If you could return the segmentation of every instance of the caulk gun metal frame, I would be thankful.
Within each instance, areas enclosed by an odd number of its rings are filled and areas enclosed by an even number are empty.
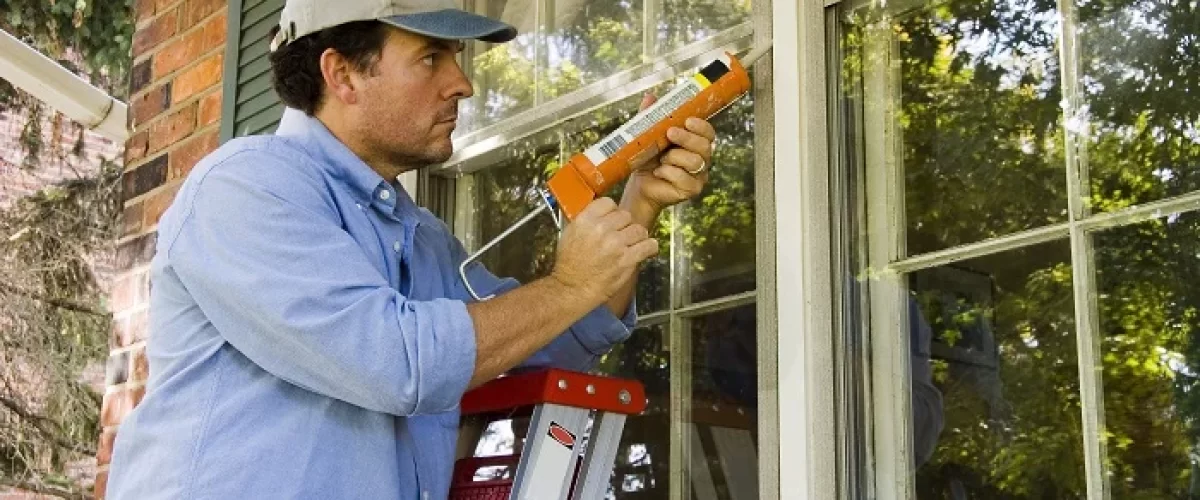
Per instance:
[[[685,120],[692,116],[711,118],[749,91],[750,83],[746,70],[770,50],[772,44],[768,43],[751,51],[740,61],[729,53],[704,67],[690,78],[683,81],[648,108],[643,110],[597,144],[574,156],[547,181],[546,189],[539,190],[544,202],[459,264],[459,274],[468,292],[476,301],[487,301],[495,295],[482,296],[472,287],[466,269],[484,253],[549,208],[558,229],[562,229],[561,211],[570,221],[589,203],[629,175],[633,166],[642,163],[670,147],[666,134],[671,126],[682,127]]]

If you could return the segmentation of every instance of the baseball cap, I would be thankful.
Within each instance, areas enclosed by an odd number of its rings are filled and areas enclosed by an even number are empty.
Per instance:
[[[457,40],[475,39],[498,43],[509,41],[516,37],[517,31],[513,26],[495,19],[461,10],[458,0],[286,0],[281,16],[278,31],[270,43],[272,51],[303,36],[349,22],[378,20],[412,32],[438,39]]]

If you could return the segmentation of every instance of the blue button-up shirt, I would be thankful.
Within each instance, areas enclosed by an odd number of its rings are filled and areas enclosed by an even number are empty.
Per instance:
[[[151,264],[150,333],[146,348],[150,371],[145,398],[119,427],[109,476],[108,497],[115,500],[272,498],[339,499],[435,499],[447,496],[459,420],[458,404],[472,374],[476,355],[475,331],[465,304],[471,299],[456,273],[465,251],[441,221],[415,204],[404,190],[375,173],[315,119],[288,109],[276,135],[236,139],[224,145],[197,165],[160,221],[157,252]],[[628,336],[634,322],[632,304],[626,318],[618,319],[602,305],[526,362],[526,366],[554,366],[585,371],[600,355]],[[480,265],[472,266],[469,277],[481,292],[510,290],[519,284],[496,278]]]

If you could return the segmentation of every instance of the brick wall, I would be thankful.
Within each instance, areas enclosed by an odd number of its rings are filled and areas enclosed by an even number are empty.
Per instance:
[[[113,286],[111,305],[114,315],[106,388],[101,417],[103,428],[97,457],[100,467],[96,483],[97,498],[103,497],[112,445],[121,419],[141,400],[148,371],[143,347],[147,333],[148,263],[154,252],[157,221],[173,198],[183,178],[200,158],[217,147],[221,112],[221,82],[227,23],[227,0],[135,0],[137,27],[133,42],[134,65],[131,76],[130,120],[133,134],[126,144],[123,184],[124,208],[122,230],[117,246],[116,265],[118,273]]]

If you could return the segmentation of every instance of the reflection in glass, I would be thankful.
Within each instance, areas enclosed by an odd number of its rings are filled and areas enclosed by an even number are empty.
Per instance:
[[[688,263],[691,303],[755,290],[754,133],[753,98],[745,97],[737,101],[711,122],[718,132],[719,146],[714,152],[708,183],[701,195],[684,206],[679,227],[684,243],[682,252]]]
[[[713,36],[725,30],[749,21],[751,10],[751,0],[659,0],[662,9],[657,37],[657,47],[660,54]]]
[[[885,25],[869,24],[866,12],[851,17],[844,43],[847,91],[868,123],[889,119],[886,131],[899,137],[867,136],[868,149],[880,151],[902,167],[909,256],[1066,221],[1065,166],[1060,104],[1062,100],[1057,53],[1058,16],[1053,2],[1032,1],[986,2],[954,0],[901,15]],[[894,106],[888,119],[880,114]]]
[[[1195,93],[1200,83],[1200,38],[1197,33],[1200,22],[1200,10],[1184,3],[1143,0],[1124,0],[1114,2],[1080,1],[1078,8],[1081,62],[1078,80],[1086,110],[1074,123],[1077,132],[1086,134],[1087,162],[1092,180],[1092,208],[1097,211],[1110,211],[1200,189],[1200,102]]]
[[[642,63],[643,2],[639,0],[605,1],[570,0],[554,0],[554,21],[548,28],[546,36],[548,72],[539,84],[545,97],[549,99],[563,95],[580,87]]]
[[[502,20],[518,28],[519,33],[516,39],[508,43],[496,44],[479,41],[469,41],[463,55],[463,64],[474,87],[475,95],[460,104],[459,122],[454,133],[456,137],[475,131],[530,108],[534,103],[537,39],[532,25],[534,20],[530,13],[535,12],[531,1],[510,2],[481,0],[464,0],[466,10]]]
[[[1112,498],[1200,498],[1200,332],[1197,328],[1200,306],[1200,215],[1190,212],[1097,233],[1094,238],[1098,289],[1100,355],[1102,362],[1103,396],[1107,459],[1105,472],[1109,479]]]
[[[690,440],[692,458],[689,462],[689,473],[694,498],[746,500],[758,498],[757,460],[757,372],[756,309],[754,303],[691,319],[693,368],[692,373],[691,420],[684,425],[685,438]]]
[[[1064,240],[916,272],[910,275],[911,302],[909,324],[912,353],[914,456],[917,466],[917,499],[1062,499],[1085,498],[1079,390],[1069,246]]]
[[[596,371],[600,374],[640,381],[645,387],[648,400],[647,409],[639,416],[629,417],[626,421],[616,463],[614,467],[612,489],[616,499],[667,499],[669,488],[670,426],[670,375],[669,354],[666,344],[665,324],[636,329],[628,340],[604,357]]]

